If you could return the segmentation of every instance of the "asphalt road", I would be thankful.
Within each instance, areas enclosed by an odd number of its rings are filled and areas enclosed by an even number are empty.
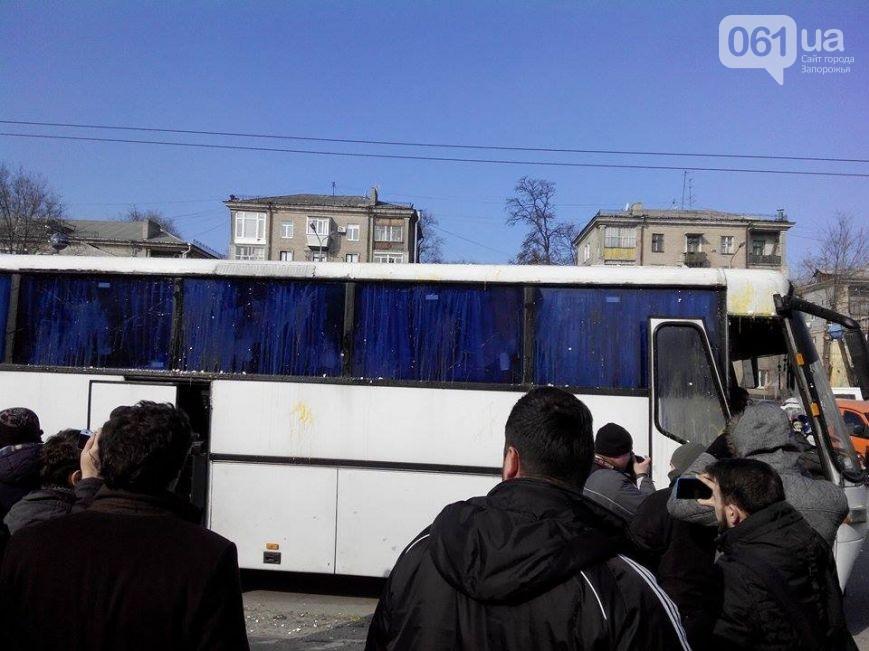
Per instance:
[[[368,626],[377,601],[376,597],[382,584],[378,581],[354,582],[330,581],[324,584],[313,578],[302,581],[275,577],[266,583],[246,581],[248,590],[244,596],[249,637],[252,649],[256,651],[306,651],[363,649]],[[849,626],[861,651],[869,651],[869,554],[865,550],[858,559],[847,589],[845,603]],[[333,594],[317,593],[325,590]],[[302,587],[305,591],[292,591]]]

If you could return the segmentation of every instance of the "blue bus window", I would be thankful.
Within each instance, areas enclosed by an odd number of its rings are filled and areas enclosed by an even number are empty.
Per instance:
[[[186,279],[183,284],[183,312],[180,363],[180,370],[275,375],[316,376],[336,376],[341,374],[341,342],[343,330],[344,284],[319,282],[231,279]]]
[[[370,283],[357,286],[354,337],[353,374],[364,378],[434,382],[520,383],[521,379],[523,301],[521,288],[397,283],[393,284]]]
[[[538,292],[535,304],[534,355],[533,383],[588,388],[621,389],[648,389],[648,321],[650,317],[702,318],[717,360],[719,352],[720,323],[722,306],[720,292],[715,290],[675,289],[620,289],[604,288],[542,288]]]
[[[173,303],[172,281],[168,279],[135,278],[126,276],[93,278],[49,275],[23,275],[21,279],[15,337],[14,363],[33,365],[113,368],[168,369]]]
[[[6,326],[8,315],[10,288],[11,290],[11,278],[7,275],[0,275],[0,324],[2,324],[2,331],[0,331],[0,363],[5,359],[6,330]]]

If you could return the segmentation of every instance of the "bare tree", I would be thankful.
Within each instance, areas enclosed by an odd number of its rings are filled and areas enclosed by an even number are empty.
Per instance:
[[[423,236],[418,245],[418,252],[419,262],[424,263],[443,263],[443,252],[444,238],[436,232],[438,225],[438,220],[430,211],[424,210],[419,211],[420,226]]]
[[[150,220],[158,224],[162,230],[173,235],[177,235],[177,226],[173,218],[165,216],[162,212],[155,210],[140,210],[134,204],[121,216],[125,221],[132,222],[141,222],[146,220]]]
[[[573,260],[571,246],[576,230],[574,225],[559,221],[556,216],[553,201],[555,193],[555,183],[542,179],[535,179],[524,176],[516,184],[513,197],[508,198],[506,204],[507,218],[505,223],[509,226],[521,225],[529,227],[514,262],[520,264],[571,264]]]
[[[0,164],[0,251],[8,253],[21,254],[34,253],[47,247],[52,228],[63,216],[63,209],[59,196],[49,188],[46,181],[37,175],[26,171],[22,168],[12,172],[5,164]]]
[[[834,215],[834,220],[823,229],[819,247],[802,260],[801,267],[808,284],[823,287],[826,306],[834,310],[847,312],[848,287],[869,265],[869,234],[865,225],[848,214],[839,212]],[[822,364],[831,373],[830,355],[831,342],[829,337],[825,336],[822,349]]]

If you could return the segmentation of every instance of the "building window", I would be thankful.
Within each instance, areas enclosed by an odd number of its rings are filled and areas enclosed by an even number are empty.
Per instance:
[[[256,246],[235,246],[235,260],[265,260],[265,248]]]
[[[264,244],[266,240],[265,233],[266,213],[262,212],[255,212],[237,211],[235,214],[235,241],[239,243],[251,243]]]
[[[702,234],[686,234],[686,247],[685,251],[688,253],[697,253],[702,252]]]
[[[721,236],[721,244],[720,248],[722,254],[734,254],[734,236]]]
[[[586,262],[590,260],[591,254],[590,244],[586,243],[584,246],[583,251],[583,262],[584,260]]]
[[[281,261],[293,261],[293,251],[280,251],[280,252],[279,256]]]
[[[752,239],[752,254],[756,256],[763,256],[765,253],[765,239]]]
[[[311,261],[316,262],[328,262],[328,254],[324,253],[312,253],[311,257]]]
[[[359,254],[357,253],[349,253],[345,255],[345,261],[349,263],[358,263],[359,261]]]
[[[350,224],[347,226],[346,237],[347,241],[351,241],[356,242],[360,240],[360,224]]]
[[[380,242],[403,242],[403,226],[397,225],[375,225],[374,232],[374,240]]]
[[[636,244],[636,230],[632,227],[605,227],[605,248],[635,248]]]
[[[770,386],[770,371],[767,369],[759,369],[758,372],[758,388],[762,388]]]
[[[652,252],[659,253],[664,252],[664,234],[660,233],[652,233]]]
[[[376,251],[373,254],[373,261],[376,263],[404,263],[404,253]]]
[[[281,227],[281,235],[282,239],[292,239],[294,235],[294,226],[293,222],[282,222]]]
[[[308,233],[323,236],[328,236],[330,233],[330,218],[308,218]]]

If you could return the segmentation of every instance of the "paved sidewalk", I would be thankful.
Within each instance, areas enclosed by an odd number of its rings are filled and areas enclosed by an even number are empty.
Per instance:
[[[252,649],[283,651],[302,649],[313,651],[321,649],[363,649],[369,621],[378,601],[374,598],[256,590],[245,593],[244,598],[248,634]]]

